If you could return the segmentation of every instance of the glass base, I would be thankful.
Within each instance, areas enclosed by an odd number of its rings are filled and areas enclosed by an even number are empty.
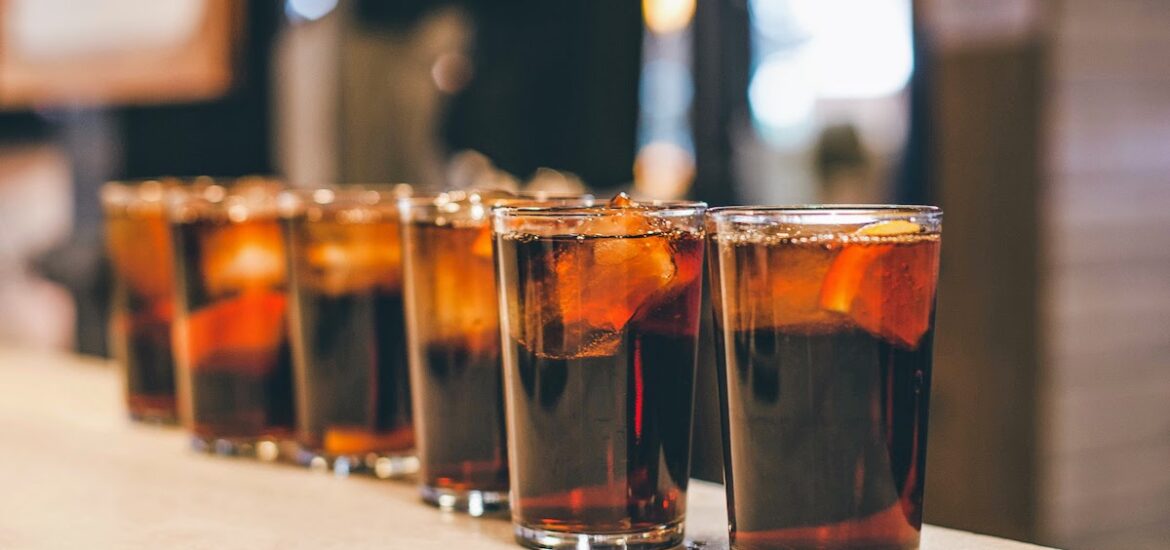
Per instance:
[[[427,503],[446,511],[454,511],[465,512],[474,517],[482,516],[487,513],[508,509],[508,493],[503,491],[457,490],[421,485],[419,489],[422,500]]]
[[[563,549],[612,549],[635,550],[666,549],[678,546],[683,543],[684,529],[683,520],[667,524],[659,525],[643,531],[628,533],[578,533],[554,531],[530,527],[518,524],[514,525],[514,533],[516,542],[527,548],[544,550]]]
[[[243,438],[239,437],[225,438],[211,438],[199,436],[192,436],[191,446],[195,451],[220,456],[243,457],[256,458],[265,462],[275,462],[281,459],[287,452],[287,443],[275,438]]]
[[[414,475],[419,469],[418,457],[411,451],[388,453],[368,453],[361,455],[331,455],[300,446],[296,454],[295,462],[316,471],[331,473],[338,477],[345,477],[353,473],[371,474],[381,479],[398,479]]]
[[[177,425],[178,420],[174,397],[169,395],[132,394],[125,399],[130,419],[139,423],[155,425]]]
[[[130,411],[129,418],[134,422],[147,425],[160,426],[174,426],[178,424],[178,420],[175,414],[171,412],[161,411]]]

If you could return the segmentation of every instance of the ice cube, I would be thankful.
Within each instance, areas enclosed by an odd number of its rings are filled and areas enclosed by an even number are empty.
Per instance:
[[[388,290],[400,289],[401,284],[401,253],[396,230],[379,224],[342,224],[332,229],[325,224],[310,227],[311,242],[306,248],[304,260],[307,265],[310,285],[326,294],[335,295],[371,290],[376,287]]]
[[[609,201],[608,205],[612,208],[627,208],[635,206],[634,202],[626,192],[619,192]]]
[[[434,339],[452,342],[465,342],[472,354],[499,349],[499,304],[494,278],[494,265],[490,251],[486,256],[469,251],[482,234],[478,228],[447,229],[452,232],[450,246],[435,248],[432,258],[433,265],[424,278],[414,283],[420,288],[416,295],[430,296],[430,302],[420,319]]]
[[[286,276],[285,251],[279,228],[275,222],[235,224],[220,228],[206,238],[203,248],[202,276],[207,289],[211,294],[217,296],[229,293],[275,287],[283,284]]]
[[[739,265],[744,271],[738,274],[739,284],[734,280],[724,281],[736,295],[728,302],[737,306],[731,314],[739,317],[725,320],[729,326],[752,329],[772,327],[814,333],[826,331],[842,324],[841,315],[821,309],[818,299],[822,281],[832,259],[834,252],[821,245],[785,245],[760,248],[749,246],[747,250],[761,250],[765,255],[757,261],[740,261]],[[736,259],[724,256],[723,265],[733,265]],[[734,254],[735,250],[725,250],[724,254]]]
[[[112,217],[107,224],[107,243],[112,266],[134,291],[144,296],[157,299],[169,297],[173,286],[172,248],[168,225],[160,212],[135,218],[123,217]]]
[[[188,318],[178,320],[176,325],[177,351],[185,356],[192,369],[223,369],[258,375],[268,372],[276,366],[280,345],[284,342],[286,330],[285,323],[286,298],[283,293],[264,291],[249,291],[239,296],[220,301],[191,313]]]
[[[585,239],[568,244],[554,254],[552,276],[529,300],[529,304],[544,303],[538,315],[529,310],[527,332],[538,354],[554,357],[597,356],[612,354],[620,342],[622,330],[639,309],[653,297],[672,288],[679,271],[675,263],[669,238],[658,235],[631,238],[617,237]]]

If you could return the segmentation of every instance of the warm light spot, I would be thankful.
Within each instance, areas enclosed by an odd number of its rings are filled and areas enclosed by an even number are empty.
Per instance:
[[[643,0],[642,6],[646,25],[651,31],[660,34],[666,34],[679,31],[687,27],[694,15],[696,4],[696,0]]]
[[[800,126],[811,118],[815,106],[816,92],[810,73],[811,68],[807,59],[787,54],[774,54],[763,60],[754,73],[750,81],[748,93],[750,108],[755,118],[766,127],[777,128],[788,128]]]
[[[684,196],[695,176],[695,161],[693,155],[679,144],[663,141],[656,141],[643,146],[636,156],[634,170],[635,187],[641,196],[659,199],[676,199]]]
[[[897,93],[906,86],[913,69],[911,1],[907,0],[751,0],[749,4],[753,26],[757,32],[785,44],[794,44],[784,52],[789,56],[807,58],[811,71],[805,78],[820,97],[845,98],[883,97]]]
[[[459,53],[444,53],[437,58],[431,69],[431,76],[437,88],[441,91],[449,94],[457,92],[466,86],[472,75],[472,63],[467,57]]]

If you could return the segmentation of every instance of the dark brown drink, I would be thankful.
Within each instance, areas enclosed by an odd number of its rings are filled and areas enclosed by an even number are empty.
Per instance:
[[[393,195],[360,189],[323,189],[299,195],[304,200],[296,213],[288,218],[286,227],[292,262],[292,313],[294,360],[299,425],[297,439],[303,450],[299,458],[302,463],[347,472],[353,469],[367,469],[384,478],[416,471],[409,380],[407,369],[401,289],[401,254],[398,217]]]
[[[679,544],[685,515],[703,248],[701,230],[695,225],[702,208],[681,208],[676,220],[658,216],[661,212],[629,206],[588,209],[548,209],[546,214],[508,209],[497,216],[499,267],[507,337],[504,372],[509,414],[509,448],[513,470],[512,513],[518,542],[531,548],[547,548],[587,541],[591,547],[661,548]],[[523,216],[563,216],[561,222],[526,224]]]
[[[455,192],[403,201],[406,299],[412,376],[419,443],[421,494],[425,501],[447,509],[459,509],[477,515],[506,506],[509,478],[506,448],[501,370],[498,298],[494,279],[493,246],[487,213],[492,202],[500,199],[476,193]]]
[[[718,227],[722,209],[712,210],[712,281],[721,292],[714,298],[722,363],[720,378],[725,418],[725,477],[734,549],[918,549],[921,518],[932,353],[933,309],[939,250],[937,219],[927,210],[919,223],[883,219],[879,210],[875,223],[858,226],[735,227],[731,220]]]
[[[172,243],[166,218],[164,199],[177,188],[178,183],[151,180],[131,183],[113,182],[102,187],[102,199],[105,215],[106,245],[113,273],[113,286],[109,339],[112,355],[124,367],[127,405],[132,419],[148,422],[173,423],[177,418],[175,399],[174,367],[171,346],[171,328],[174,306]]]
[[[196,448],[224,454],[260,454],[262,458],[276,458],[276,441],[291,436],[294,420],[291,364],[287,333],[286,257],[281,229],[274,207],[275,191],[266,186],[235,189],[212,186],[199,198],[190,198],[172,209],[178,288],[175,341],[184,423],[194,432]]]

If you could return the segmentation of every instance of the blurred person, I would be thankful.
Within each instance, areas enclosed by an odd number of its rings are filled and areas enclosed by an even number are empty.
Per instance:
[[[71,229],[70,203],[71,197],[69,164],[62,151],[51,142],[46,123],[30,113],[0,114],[0,305],[0,341],[37,348],[68,349],[74,344],[74,306],[67,289],[45,279],[36,269],[36,258],[63,240]]]
[[[462,0],[406,0],[394,2],[355,0],[337,10],[349,20],[341,34],[339,171],[347,180],[406,180],[444,186],[443,159],[467,150],[477,151],[502,171],[526,181],[542,167],[575,174],[592,186],[611,188],[629,183],[634,159],[642,29],[640,5],[635,2],[572,0],[563,2]]]
[[[856,127],[851,124],[836,124],[822,129],[813,151],[813,163],[818,184],[818,202],[830,204],[857,204],[879,202],[883,197],[875,190],[881,182],[876,176],[871,153],[866,147]]]

